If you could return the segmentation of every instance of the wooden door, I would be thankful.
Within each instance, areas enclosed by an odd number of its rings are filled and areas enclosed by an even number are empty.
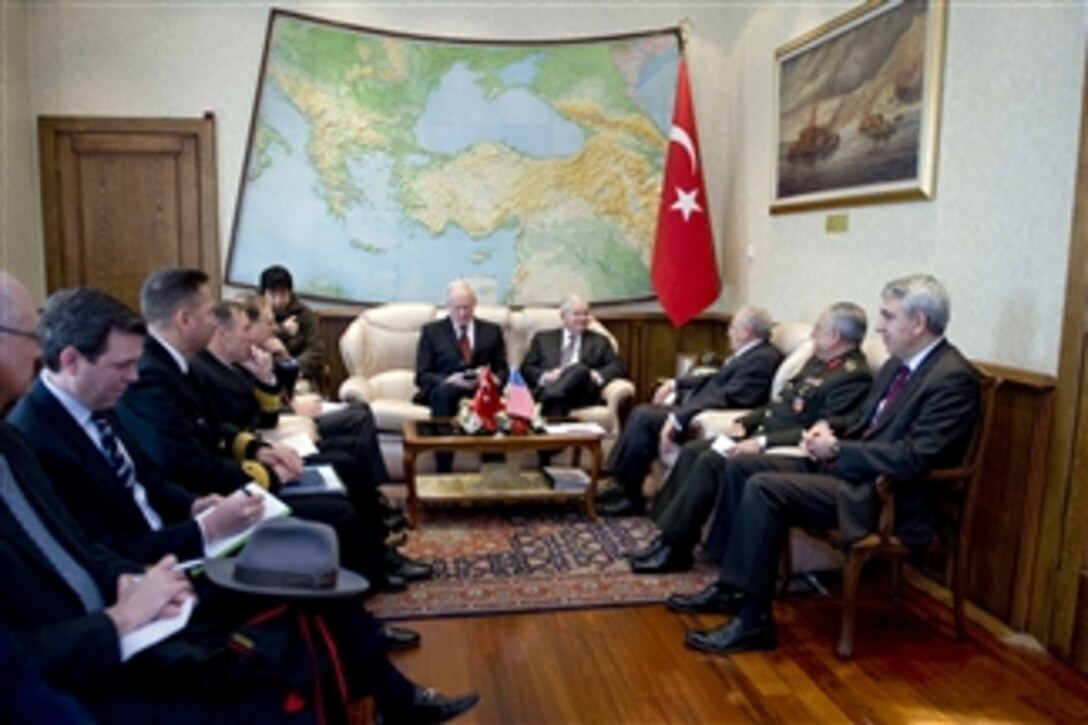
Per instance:
[[[140,285],[150,272],[169,266],[198,266],[210,275],[213,291],[218,293],[220,274],[217,231],[217,198],[213,116],[200,119],[105,119],[73,117],[40,117],[38,122],[41,168],[43,213],[48,291],[71,286],[93,286],[110,292],[138,310]]]

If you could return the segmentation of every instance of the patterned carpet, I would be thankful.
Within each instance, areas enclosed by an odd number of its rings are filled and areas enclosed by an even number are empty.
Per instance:
[[[691,572],[658,576],[632,575],[623,554],[646,545],[656,536],[653,524],[641,517],[603,518],[591,523],[580,508],[549,505],[541,508],[457,508],[425,509],[423,524],[410,534],[403,553],[434,562],[437,576],[431,581],[413,584],[405,593],[378,595],[368,601],[368,608],[378,617],[394,619],[601,607],[659,602],[675,591],[693,591],[704,586],[714,576],[715,568],[704,564]]]

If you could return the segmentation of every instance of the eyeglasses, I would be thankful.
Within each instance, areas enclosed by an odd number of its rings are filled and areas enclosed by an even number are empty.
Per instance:
[[[22,330],[4,325],[0,325],[0,333],[5,333],[37,341],[37,336],[35,332]]]

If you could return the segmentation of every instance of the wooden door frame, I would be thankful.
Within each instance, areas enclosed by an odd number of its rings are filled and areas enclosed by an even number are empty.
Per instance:
[[[1088,65],[1086,61],[1086,74],[1082,90],[1081,125],[1073,219],[1067,268],[1067,279],[1057,385],[1047,470],[1049,484],[1046,488],[1035,564],[1028,629],[1056,655],[1064,659],[1071,659],[1078,604],[1078,591],[1088,534],[1088,446],[1079,445],[1088,440],[1088,345],[1088,211],[1088,105],[1084,102],[1088,89]]]
[[[209,112],[196,119],[60,116],[39,116],[38,123],[42,200],[43,232],[45,247],[47,292],[51,293],[64,285],[62,220],[59,205],[59,170],[55,151],[57,138],[62,134],[79,133],[162,133],[195,136],[200,157],[200,176],[198,180],[200,191],[200,257],[213,262],[205,271],[209,277],[209,287],[217,297],[220,289],[222,261],[219,255],[218,230],[217,168],[214,130],[215,115]]]

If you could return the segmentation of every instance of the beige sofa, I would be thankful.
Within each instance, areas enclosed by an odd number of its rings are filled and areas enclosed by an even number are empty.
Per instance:
[[[393,480],[403,480],[402,441],[402,426],[405,421],[429,418],[429,408],[411,402],[417,391],[414,381],[416,349],[422,326],[446,315],[446,308],[427,303],[391,303],[366,310],[357,317],[340,338],[340,350],[348,377],[339,389],[339,399],[368,402],[375,416],[384,460]],[[536,307],[515,310],[504,306],[479,305],[475,311],[478,317],[502,326],[506,342],[508,362],[512,368],[520,365],[534,333],[539,330],[557,327],[560,323],[558,309]],[[635,389],[631,380],[618,379],[610,382],[603,391],[604,404],[577,409],[572,413],[575,418],[599,423],[606,431],[604,445],[606,454],[619,431],[620,421],[634,401]],[[455,470],[470,470],[478,465],[478,459],[458,454],[455,460]],[[590,327],[606,336],[616,346],[615,338],[594,318]],[[431,470],[431,456],[425,456],[418,465],[421,470]]]

